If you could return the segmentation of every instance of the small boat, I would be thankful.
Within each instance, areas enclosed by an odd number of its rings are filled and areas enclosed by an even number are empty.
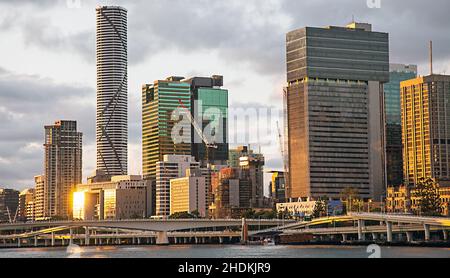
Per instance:
[[[274,240],[269,238],[267,240],[266,238],[263,242],[264,245],[269,246],[274,246],[276,245]]]

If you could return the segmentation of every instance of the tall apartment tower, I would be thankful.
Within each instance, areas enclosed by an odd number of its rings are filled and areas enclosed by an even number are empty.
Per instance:
[[[398,186],[402,185],[404,181],[403,176],[403,162],[402,139],[401,117],[400,94],[400,82],[407,80],[417,78],[417,65],[390,64],[390,81],[384,85],[385,118],[386,154],[386,162],[387,184],[389,186]]]
[[[450,186],[450,76],[446,75],[430,75],[406,81],[401,83],[401,103],[402,123],[404,171],[405,178],[407,185],[414,186],[420,178],[432,178],[437,180],[441,186]]]
[[[61,217],[66,218],[72,216],[72,199],[71,197],[73,190],[77,184],[81,183],[82,177],[82,133],[77,131],[77,125],[76,121],[58,121],[53,125],[45,126],[45,174],[43,204],[44,204],[43,213],[43,218]]]
[[[194,160],[196,159],[189,155],[164,155],[163,160],[156,164],[156,215],[164,217],[170,216],[170,180],[175,179],[182,178],[187,176],[187,170],[200,169],[200,164]]]
[[[96,8],[97,34],[96,46],[97,68],[97,103],[96,126],[97,160],[97,170],[103,170],[108,176],[127,175],[127,166],[128,122],[127,113],[128,98],[127,94],[128,86],[127,59],[127,10],[121,7],[115,6],[100,6]]]
[[[345,27],[336,27],[318,28],[308,27],[287,33],[287,76],[286,101],[288,134],[289,174],[287,193],[287,198],[324,197],[339,199],[344,188],[353,188],[359,192],[360,197],[380,199],[385,190],[383,95],[383,84],[389,81],[389,39],[387,33],[373,32],[370,24],[353,23]]]
[[[156,181],[156,163],[164,160],[164,155],[191,155],[191,124],[187,122],[180,123],[180,119],[176,118],[172,118],[173,114],[180,106],[180,100],[187,110],[191,111],[191,101],[190,84],[181,81],[184,77],[170,77],[165,80],[160,80],[156,81],[152,84],[143,85],[142,90],[142,163],[144,179]],[[179,139],[183,142],[175,142],[172,134],[175,124],[179,124],[185,132]]]
[[[48,208],[49,198],[45,198],[45,176],[43,175],[39,175],[34,177],[35,184],[34,205],[34,220],[46,220],[45,217],[46,213],[44,212],[45,208]]]

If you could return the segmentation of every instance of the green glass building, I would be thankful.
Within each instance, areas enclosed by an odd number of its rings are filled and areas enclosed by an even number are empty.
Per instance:
[[[191,93],[189,84],[181,81],[184,77],[170,77],[165,80],[159,80],[154,82],[154,84],[147,84],[142,86],[142,159],[143,175],[146,180],[156,180],[156,163],[163,160],[163,155],[191,155],[191,126],[189,122],[181,122],[172,118],[173,112],[180,107],[180,100],[187,110],[191,111]],[[172,133],[175,123],[185,131],[181,135],[182,143],[174,142],[172,138]]]
[[[400,83],[403,81],[416,78],[417,74],[417,65],[390,64],[390,82],[384,85],[385,102],[386,140],[386,158],[387,186],[398,186],[403,184],[403,167],[402,144],[401,110],[400,89]]]
[[[229,145],[228,144],[228,90],[220,88],[223,86],[223,77],[215,75],[211,77],[196,77],[184,80],[191,85],[192,99],[191,105],[193,114],[200,126],[200,122],[204,134],[210,142],[217,145],[217,149],[210,148],[208,153],[205,145],[195,130],[192,130],[192,156],[205,167],[208,163],[215,165],[226,165],[228,158]]]

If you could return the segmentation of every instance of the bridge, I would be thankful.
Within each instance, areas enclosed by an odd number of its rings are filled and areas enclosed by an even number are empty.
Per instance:
[[[357,241],[366,241],[370,235],[370,241],[378,241],[382,240],[389,243],[394,242],[394,236],[397,235],[398,241],[406,239],[410,243],[414,241],[414,235],[423,235],[423,241],[428,242],[432,240],[431,235],[439,232],[444,241],[448,241],[448,236],[450,229],[450,218],[436,217],[423,217],[407,215],[395,214],[359,213],[349,213],[348,215],[315,219],[313,221],[292,223],[280,227],[276,227],[256,232],[254,236],[271,234],[288,235],[309,234],[314,235],[320,238],[327,237],[332,238],[341,237],[342,242],[346,242],[349,238],[355,234]]]
[[[285,225],[294,222],[285,220],[250,220],[220,219],[216,220],[200,219],[160,220],[138,219],[140,220],[108,220],[86,221],[55,221],[0,224],[0,243],[3,242],[3,247],[40,246],[43,241],[45,246],[56,246],[58,240],[61,245],[77,243],[89,246],[93,240],[95,245],[110,244],[121,244],[123,239],[132,244],[139,243],[155,244],[184,243],[235,242],[241,240],[247,240],[248,235],[247,228],[251,230],[251,234],[258,230]]]

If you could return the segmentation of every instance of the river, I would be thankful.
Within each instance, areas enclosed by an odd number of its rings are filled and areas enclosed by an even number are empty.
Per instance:
[[[78,247],[70,249],[62,248],[0,249],[0,258],[65,258],[69,257],[74,258],[367,258],[372,255],[384,258],[450,258],[450,248],[394,247],[382,247],[374,254],[368,252],[367,247],[357,246],[255,246],[229,245],[188,245],[182,246],[179,245],[175,246],[113,246],[91,247]]]

